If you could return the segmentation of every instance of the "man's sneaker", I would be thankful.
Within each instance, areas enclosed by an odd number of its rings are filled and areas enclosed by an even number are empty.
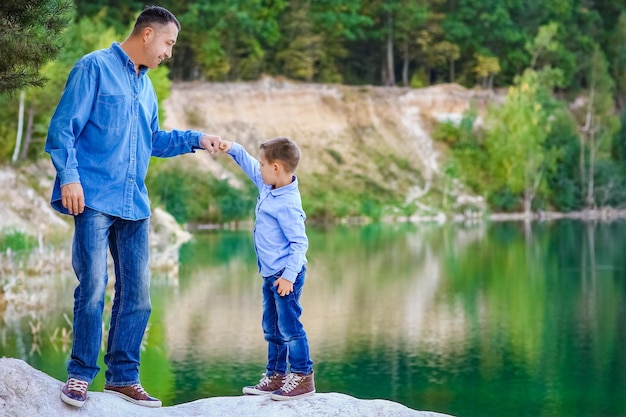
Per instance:
[[[281,388],[271,393],[270,398],[273,400],[289,400],[306,397],[315,394],[314,376],[313,373],[306,375],[305,374],[293,373],[288,374],[285,378]]]
[[[284,374],[277,373],[268,376],[264,373],[262,378],[258,384],[254,386],[247,386],[242,389],[244,394],[253,395],[267,395],[280,388],[283,384]]]
[[[118,396],[132,403],[147,407],[161,407],[162,403],[161,401],[148,395],[148,393],[142,388],[141,384],[136,384],[132,385],[119,387],[106,385],[104,389],[104,393],[110,393]]]
[[[69,378],[63,386],[61,392],[61,400],[67,404],[77,407],[82,407],[87,397],[88,382],[73,378]]]

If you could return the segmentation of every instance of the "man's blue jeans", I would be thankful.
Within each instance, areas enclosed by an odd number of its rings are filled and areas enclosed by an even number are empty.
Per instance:
[[[71,357],[67,368],[69,377],[91,382],[100,370],[97,363],[102,337],[102,320],[106,287],[108,281],[107,264],[109,248],[114,262],[115,277],[114,296],[106,353],[104,359],[107,369],[105,375],[106,385],[123,386],[139,383],[139,368],[141,343],[151,311],[149,263],[149,219],[130,221],[85,208],[85,212],[75,217],[75,227],[72,256],[72,264],[79,282],[74,293],[73,341]]]
[[[266,375],[278,373],[286,374],[289,362],[290,371],[309,375],[312,371],[313,363],[310,358],[309,346],[307,336],[300,319],[302,308],[300,304],[300,298],[306,275],[306,266],[298,275],[293,287],[293,292],[285,296],[280,296],[274,283],[282,275],[282,271],[272,276],[264,277],[263,290],[263,314],[262,325],[265,339],[268,343],[268,362],[266,368]]]

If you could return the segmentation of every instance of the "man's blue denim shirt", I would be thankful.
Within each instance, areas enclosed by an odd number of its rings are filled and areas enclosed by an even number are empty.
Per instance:
[[[145,184],[145,178],[151,156],[169,157],[201,149],[199,142],[203,133],[195,131],[160,131],[158,117],[158,101],[146,68],[141,69],[139,76],[135,70],[135,65],[116,41],[108,48],[87,54],[76,63],[69,75],[64,92],[50,123],[45,149],[50,155],[57,174],[50,203],[58,212],[69,213],[61,204],[61,185],[80,182],[84,191],[86,206],[104,213],[130,220],[146,219],[150,216],[150,205]]]
[[[305,228],[306,215],[302,208],[301,197],[298,187],[298,179],[294,176],[291,184],[275,189],[263,183],[258,160],[249,155],[245,149],[234,141],[228,153],[255,184],[259,190],[255,214],[254,240],[257,259],[260,274],[264,277],[272,276],[284,269],[281,277],[294,283],[298,274],[307,262],[306,253],[308,246],[308,240]]]

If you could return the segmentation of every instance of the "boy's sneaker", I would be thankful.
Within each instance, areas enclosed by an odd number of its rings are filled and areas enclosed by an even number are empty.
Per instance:
[[[296,373],[290,373],[285,378],[281,388],[271,393],[270,398],[273,400],[289,400],[306,397],[315,394],[314,376],[313,373],[307,375]]]
[[[147,392],[142,388],[141,384],[136,384],[132,385],[119,387],[106,385],[104,389],[104,393],[110,393],[118,396],[123,399],[135,404],[147,407],[161,407],[162,403],[161,401],[153,397],[149,396]]]
[[[61,393],[61,400],[67,404],[77,407],[82,407],[87,397],[88,382],[73,378],[69,378],[62,388]]]
[[[268,375],[264,373],[262,378],[258,384],[254,386],[247,386],[242,389],[244,394],[253,395],[267,395],[280,388],[283,384],[283,380],[285,377],[285,375],[280,373],[276,373],[268,376]]]

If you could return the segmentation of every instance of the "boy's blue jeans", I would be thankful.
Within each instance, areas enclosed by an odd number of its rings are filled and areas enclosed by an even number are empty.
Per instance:
[[[305,279],[306,267],[303,267],[302,271],[298,274],[293,287],[293,292],[285,296],[280,296],[274,283],[282,275],[282,271],[272,276],[264,277],[263,290],[263,314],[262,325],[265,339],[268,343],[268,362],[266,368],[266,376],[278,373],[286,374],[289,363],[290,371],[309,375],[312,371],[313,363],[310,358],[309,346],[307,336],[300,319],[302,308],[300,304],[300,298]]]
[[[97,362],[102,339],[102,320],[106,287],[108,282],[107,259],[109,248],[113,259],[116,279],[114,288],[115,292],[108,335],[107,350],[104,359],[107,369],[105,375],[106,385],[123,386],[139,383],[140,347],[151,311],[149,287],[149,219],[129,221],[86,208],[82,214],[75,216],[75,228],[72,255],[72,264],[79,282],[74,293],[73,343],[71,357],[67,367],[69,377],[91,382],[100,370]]]

